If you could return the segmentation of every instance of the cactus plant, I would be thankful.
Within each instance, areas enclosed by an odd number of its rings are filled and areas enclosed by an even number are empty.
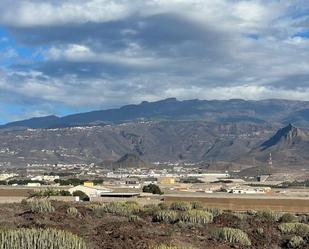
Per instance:
[[[59,230],[53,229],[28,229],[22,228],[15,230],[0,230],[0,248],[3,249],[9,248],[10,249],[49,249],[53,248],[64,249],[87,249],[86,243],[82,239],[75,235],[71,233]]]

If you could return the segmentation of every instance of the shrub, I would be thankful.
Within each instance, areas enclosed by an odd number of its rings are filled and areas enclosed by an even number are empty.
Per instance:
[[[172,202],[170,206],[171,209],[174,210],[183,211],[187,211],[191,209],[191,206],[189,202],[183,202],[179,201],[181,202]]]
[[[216,239],[226,241],[230,243],[238,243],[245,246],[251,246],[251,242],[247,234],[241,230],[239,229],[224,227],[225,228],[220,228],[216,230],[213,234],[213,237]]]
[[[191,202],[191,208],[194,209],[199,209],[199,210],[204,208],[204,207],[203,203],[195,201],[196,202]]]
[[[186,247],[180,246],[182,247],[177,246],[162,244],[161,245],[157,245],[157,246],[150,248],[153,249],[194,249],[193,247],[189,246],[184,246]]]
[[[275,222],[279,220],[281,215],[278,213],[276,213],[272,211],[268,210],[263,210],[265,211],[258,211],[256,215],[258,217],[266,220]]]
[[[174,246],[162,244],[157,246],[156,246],[151,249],[180,249],[176,246]]]
[[[297,217],[294,215],[290,213],[286,213],[281,216],[279,221],[284,223],[295,222],[297,221]]]
[[[45,213],[54,212],[55,210],[50,201],[48,200],[34,200],[29,202],[30,208],[30,209],[32,212],[41,213]]]
[[[307,224],[300,223],[294,222],[296,223],[283,223],[278,226],[279,230],[283,233],[287,233],[301,235],[308,236],[309,234],[309,225]]]
[[[110,213],[122,216],[127,216],[127,217],[131,215],[136,214],[141,210],[140,206],[135,202],[127,202],[123,203],[119,202],[111,202],[109,203],[98,207],[96,208],[101,208],[103,212]]]
[[[149,193],[162,195],[163,193],[159,187],[159,186],[154,184],[150,184],[143,187],[143,192],[145,192]]]
[[[158,207],[162,210],[166,210],[170,209],[170,205],[168,203],[164,202],[160,203],[159,202]]]
[[[74,216],[79,216],[80,214],[78,210],[74,207],[69,207],[67,210],[67,214]]]
[[[136,222],[142,221],[142,220],[139,216],[135,215],[131,215],[128,217],[128,221],[133,223]]]
[[[183,212],[180,216],[180,220],[184,222],[194,223],[201,224],[206,224],[212,222],[213,218],[213,215],[210,213],[206,211],[200,210],[188,210],[190,211]]]
[[[100,217],[102,217],[105,212],[104,206],[102,205],[94,204],[90,204],[92,205],[87,205],[87,209],[88,208],[94,212],[95,216]]]
[[[241,213],[237,212],[238,213],[233,213],[233,216],[239,219],[240,220],[246,220],[247,219],[247,215],[245,213]]]
[[[157,222],[161,222],[174,223],[178,221],[178,217],[177,212],[170,210],[161,210],[157,212],[156,212],[153,217],[153,221]]]
[[[298,236],[294,236],[288,241],[287,246],[290,248],[300,248],[304,243],[304,239],[302,237]]]
[[[160,210],[160,207],[154,204],[148,204],[143,206],[144,210],[144,211],[151,215],[152,215],[156,212]]]
[[[216,217],[222,214],[223,212],[223,210],[219,208],[213,208],[208,207],[204,208],[205,211],[209,212],[214,216],[212,217]]]
[[[263,235],[264,233],[264,229],[260,227],[258,229],[257,227],[257,232],[259,235]]]
[[[19,249],[49,249],[53,248],[70,249],[86,249],[87,247],[85,243],[82,239],[71,233],[54,229],[45,229],[47,230],[39,229],[28,229],[23,228],[15,230],[0,230],[0,238],[1,236],[0,244],[0,248]]]

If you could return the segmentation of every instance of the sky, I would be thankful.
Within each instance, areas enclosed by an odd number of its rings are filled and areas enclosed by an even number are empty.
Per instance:
[[[111,108],[144,101],[154,101],[171,97],[181,99],[225,99],[238,98],[260,100],[258,99],[278,98],[298,100],[309,100],[309,0],[303,0],[87,0],[0,0],[0,124],[21,119],[54,114],[61,116],[72,113]]]

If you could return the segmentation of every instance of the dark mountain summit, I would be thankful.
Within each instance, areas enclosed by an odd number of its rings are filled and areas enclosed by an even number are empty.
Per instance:
[[[294,144],[301,141],[299,140],[306,140],[307,136],[306,133],[290,124],[289,125],[277,131],[277,133],[272,137],[261,145],[262,150],[265,150],[273,146],[281,144],[285,144],[287,146],[296,145]]]
[[[196,99],[180,101],[174,98],[171,98],[154,102],[144,101],[137,105],[127,105],[117,109],[100,110],[84,113],[70,115],[63,117],[50,116],[19,121],[0,126],[0,128],[61,128],[79,126],[114,124],[139,121],[204,121],[220,123],[231,123],[229,122],[239,123],[244,122],[258,124],[271,124],[284,125],[287,121],[303,127],[309,127],[309,120],[308,116],[309,102],[305,101],[274,100],[249,101],[240,99],[222,100],[200,100]]]

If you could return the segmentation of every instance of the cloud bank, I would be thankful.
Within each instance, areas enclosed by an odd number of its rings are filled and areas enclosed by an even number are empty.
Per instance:
[[[70,112],[91,109],[108,108],[125,104],[171,97],[182,99],[198,98],[205,99],[220,99],[239,98],[250,99],[283,98],[309,101],[309,2],[305,0],[161,0],[92,0],[88,1],[76,0],[29,0],[25,1],[11,0],[3,0],[0,4],[0,27],[4,30],[0,35],[0,104],[7,107],[0,109],[0,115],[3,121],[16,118],[46,113],[64,114]]]

